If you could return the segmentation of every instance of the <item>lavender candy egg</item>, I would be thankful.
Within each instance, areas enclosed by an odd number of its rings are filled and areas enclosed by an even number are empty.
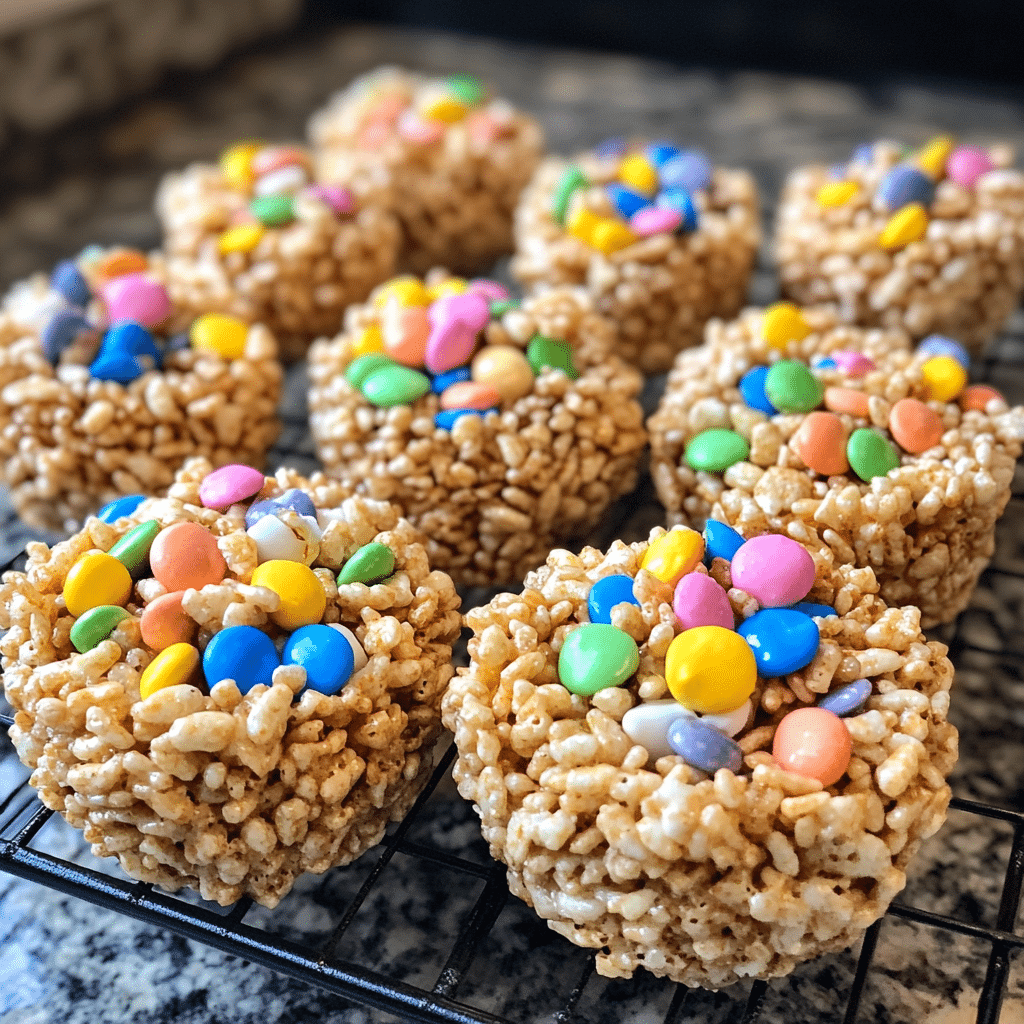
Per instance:
[[[863,678],[857,680],[850,684],[830,693],[817,702],[817,707],[829,711],[841,717],[851,714],[860,709],[872,693],[872,685],[869,679]]]
[[[890,214],[911,203],[919,203],[927,208],[934,197],[935,183],[919,169],[909,164],[899,164],[891,169],[882,180],[876,193],[876,201],[880,202]]]
[[[686,763],[699,770],[712,774],[723,767],[735,773],[743,767],[743,752],[737,743],[718,729],[701,720],[681,718],[675,720],[668,728],[668,741],[673,751],[684,759]]]
[[[58,264],[52,273],[50,284],[53,289],[58,292],[70,303],[75,306],[84,308],[90,302],[92,295],[88,283],[74,262],[70,260],[65,260]]]
[[[695,150],[684,150],[664,163],[659,169],[659,176],[663,187],[678,187],[684,189],[689,193],[708,188],[711,184],[713,168],[705,153]]]
[[[94,327],[78,310],[64,309],[58,311],[43,327],[40,337],[43,353],[50,363],[56,365],[62,352],[73,344],[82,334],[94,332]]]
[[[302,516],[317,517],[317,511],[313,502],[307,493],[297,488],[291,488],[278,497],[255,502],[247,509],[245,520],[247,529],[255,524],[258,520],[267,515],[274,515],[284,509],[290,509]]]

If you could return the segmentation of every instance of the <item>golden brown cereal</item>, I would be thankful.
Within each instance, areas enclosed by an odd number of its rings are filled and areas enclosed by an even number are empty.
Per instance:
[[[573,695],[558,682],[557,659],[566,630],[587,619],[587,593],[595,580],[616,572],[635,576],[637,597],[652,578],[638,567],[648,544],[615,542],[609,550],[553,551],[544,566],[528,576],[521,594],[501,594],[465,617],[473,631],[470,668],[460,670],[443,699],[444,722],[455,734],[459,754],[454,773],[461,795],[474,802],[493,856],[507,864],[509,886],[561,935],[596,951],[597,972],[607,977],[630,977],[639,966],[687,985],[718,988],[745,978],[784,976],[801,961],[854,943],[906,884],[905,868],[921,842],[941,826],[951,794],[945,780],[956,760],[957,732],[946,720],[953,670],[942,644],[924,641],[916,608],[886,609],[871,571],[831,565],[816,551],[818,578],[808,600],[845,605],[843,615],[818,620],[823,642],[812,666],[783,680],[759,680],[754,720],[741,735],[746,764],[738,774],[722,768],[709,778],[673,754],[651,763],[645,748],[632,742],[620,726],[624,713],[640,701],[665,697],[664,653],[655,641],[659,627],[674,620],[669,596],[641,601],[641,667],[633,681],[586,698]],[[796,693],[813,680],[815,696],[859,677],[871,677],[873,692],[864,711],[847,719],[854,751],[847,774],[832,787],[779,770],[770,753],[775,726],[787,711],[805,702]]]
[[[768,348],[761,335],[762,311],[750,309],[730,324],[710,323],[705,347],[679,355],[658,410],[649,422],[652,446],[651,475],[671,522],[702,523],[707,516],[725,521],[747,533],[784,532],[805,545],[819,547],[824,560],[871,567],[878,579],[882,598],[892,606],[918,605],[925,628],[952,619],[963,609],[994,549],[994,527],[1010,496],[1010,485],[1024,439],[1024,411],[996,399],[982,411],[962,412],[956,403],[930,403],[942,418],[946,430],[937,446],[918,456],[903,453],[900,467],[865,484],[853,472],[825,479],[808,470],[789,442],[805,418],[799,415],[768,416],[746,407],[736,385],[747,370],[783,355]],[[852,381],[835,369],[816,373],[825,385],[844,385],[868,394],[869,418],[841,415],[846,428],[886,427],[890,406],[906,396],[924,398],[921,367],[927,356],[910,353],[907,336],[897,329],[861,329],[838,325],[835,313],[822,309],[804,309],[804,315],[816,328],[803,341],[789,344],[784,356],[795,360],[848,348],[866,353],[879,367],[862,379]],[[682,459],[687,442],[710,427],[732,428],[751,440],[751,456],[720,475],[694,471]]]
[[[132,516],[109,525],[90,517],[82,532],[53,547],[30,543],[26,572],[8,572],[0,589],[1,648],[5,695],[17,711],[10,735],[43,802],[82,830],[97,856],[116,856],[127,874],[173,891],[187,885],[223,905],[247,895],[266,906],[275,907],[299,874],[349,862],[380,840],[389,821],[402,818],[430,775],[432,746],[440,731],[440,697],[451,675],[451,644],[460,632],[459,601],[449,576],[431,568],[417,533],[389,504],[351,497],[321,473],[308,480],[282,468],[256,497],[271,498],[294,486],[307,491],[318,507],[326,541],[314,569],[332,582],[338,566],[358,548],[374,539],[393,548],[397,572],[383,584],[330,586],[324,621],[342,623],[354,632],[370,659],[335,696],[304,690],[305,671],[296,665],[277,668],[270,687],[257,684],[244,697],[231,679],[217,682],[208,693],[189,683],[172,686],[140,701],[139,678],[155,654],[141,642],[137,623],[147,589],[141,580],[127,606],[133,617],[85,655],[73,651],[61,589],[77,556],[92,548],[106,550],[138,521],[201,522],[217,536],[223,551],[246,541],[243,505],[221,513],[199,506],[199,483],[213,467],[208,460],[191,459],[177,475],[167,498],[147,499]],[[254,561],[241,570],[233,564],[223,584],[186,592],[184,607],[199,624],[199,647],[226,625],[257,625],[277,640],[282,633],[267,620],[280,600],[274,591],[248,585]]]

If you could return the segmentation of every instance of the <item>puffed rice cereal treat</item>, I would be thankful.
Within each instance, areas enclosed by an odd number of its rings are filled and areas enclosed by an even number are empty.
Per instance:
[[[950,336],[977,352],[996,333],[1019,302],[1024,288],[1024,174],[1012,167],[1013,154],[1007,147],[959,145],[942,135],[916,151],[886,140],[858,147],[848,162],[837,167],[811,166],[793,170],[785,185],[778,213],[776,245],[783,294],[802,304],[832,304],[846,322],[869,326],[901,327],[918,339],[934,332]]]
[[[393,274],[399,241],[398,224],[389,208],[391,203],[383,169],[364,166],[343,183],[325,184],[314,179],[311,156],[304,147],[243,142],[226,149],[217,165],[196,163],[163,179],[155,203],[165,234],[163,252],[155,258],[173,302],[185,317],[213,311],[264,324],[278,336],[285,358],[300,358],[317,335],[337,331],[345,306],[365,299],[372,289]]]
[[[134,250],[89,248],[57,266],[49,280],[41,274],[13,286],[0,309],[0,464],[16,510],[29,525],[69,531],[77,529],[87,515],[122,494],[162,492],[171,484],[174,472],[191,456],[209,457],[216,465],[239,461],[261,465],[280,428],[276,413],[282,378],[275,339],[268,327],[213,313],[183,319],[144,254]],[[172,325],[178,318],[188,329],[177,333]]]
[[[301,875],[348,863],[381,840],[388,822],[404,817],[430,775],[433,744],[440,732],[440,697],[451,675],[452,642],[460,633],[459,601],[449,576],[431,568],[417,532],[388,504],[349,496],[320,473],[308,480],[283,468],[272,479],[240,464],[215,470],[207,459],[189,459],[164,498],[141,498],[111,521],[90,517],[81,532],[53,547],[29,543],[26,571],[5,573],[0,591],[1,648],[5,695],[16,711],[10,736],[43,803],[83,832],[95,855],[116,857],[127,875],[175,891],[186,885],[224,906],[246,896],[273,908]]]
[[[513,274],[528,288],[567,284],[586,285],[597,310],[618,327],[617,353],[649,375],[668,370],[677,351],[699,343],[704,325],[711,316],[733,316],[743,303],[760,238],[758,204],[755,183],[747,171],[712,166],[705,154],[663,142],[644,144],[612,140],[570,162],[562,158],[545,159],[525,192],[516,211]]]
[[[853,944],[906,884],[906,867],[922,841],[942,826],[951,793],[946,781],[957,757],[957,732],[946,720],[953,669],[943,644],[925,641],[916,607],[887,608],[871,569],[835,564],[786,537],[767,535],[747,540],[724,524],[709,521],[706,537],[684,527],[653,530],[647,542],[551,553],[545,565],[527,576],[522,593],[503,593],[468,613],[470,666],[459,670],[442,701],[443,717],[459,748],[454,774],[461,794],[474,803],[493,856],[507,865],[509,886],[561,935],[596,952],[596,970],[605,977],[627,978],[639,967],[684,984],[716,989],[746,978],[778,978],[806,959]]]
[[[540,157],[544,138],[536,121],[495,96],[477,79],[464,73],[437,80],[387,66],[356,79],[310,119],[309,135],[314,148],[318,177],[325,182],[343,182],[376,167],[384,171],[402,233],[399,267],[420,274],[439,264],[466,275],[488,269],[494,260],[512,250],[512,216],[517,201]]]
[[[833,560],[873,568],[884,600],[892,606],[917,605],[925,628],[951,620],[966,606],[980,574],[993,554],[995,524],[1009,500],[1011,483],[1024,438],[1024,407],[1010,408],[995,388],[968,384],[968,353],[950,337],[930,336],[912,353],[902,330],[838,326],[833,310],[803,309],[782,302],[766,310],[748,310],[734,323],[709,325],[707,345],[679,355],[657,412],[650,420],[652,478],[671,521],[700,525],[708,515],[749,533],[778,530],[809,546],[822,545]]]
[[[430,561],[467,585],[517,580],[541,562],[553,545],[593,527],[613,500],[633,488],[645,439],[638,373],[611,353],[612,331],[581,289],[559,288],[518,305],[498,282],[447,277],[440,271],[424,279],[399,278],[377,289],[368,304],[349,308],[341,335],[313,343],[309,357],[311,429],[321,463],[355,493],[396,503],[426,537]]]

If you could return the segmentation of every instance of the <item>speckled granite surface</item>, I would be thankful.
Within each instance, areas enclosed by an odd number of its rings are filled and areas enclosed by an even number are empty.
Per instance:
[[[568,152],[614,134],[640,132],[703,145],[716,160],[752,167],[770,211],[786,168],[801,161],[839,159],[857,142],[882,135],[918,142],[945,128],[971,141],[1007,140],[1024,152],[1024,106],[1005,95],[895,81],[871,92],[838,82],[672,68],[631,59],[542,49],[421,33],[353,29],[305,38],[239,60],[183,91],[170,89],[87,128],[74,128],[50,146],[39,191],[10,198],[0,210],[0,286],[95,241],[153,245],[158,239],[149,201],[161,172],[194,158],[209,158],[240,135],[282,138],[299,134],[309,113],[350,76],[382,62],[479,73],[541,119],[553,150]],[[163,1022],[240,1024],[317,1019],[326,1024],[370,1024],[398,1020],[160,929],[0,874],[0,1024]],[[969,610],[941,635],[953,643],[958,671],[951,715],[961,730],[962,756],[953,781],[955,794],[1024,809],[1021,774],[1024,716],[1024,499],[1016,497],[1000,529],[998,554]],[[337,949],[337,955],[430,990],[483,883],[401,853],[389,864]],[[988,963],[988,943],[888,916],[883,925],[857,1020],[951,1024],[971,1020]],[[518,1024],[548,1021],[566,1005],[589,957],[551,932],[520,903],[510,898],[473,960],[458,998]],[[995,925],[1012,827],[956,811],[915,861],[903,902],[979,924]],[[569,1021],[646,1024],[661,1020],[715,1022],[741,1019],[749,987],[677,997],[674,987],[644,975],[629,983],[590,978]],[[380,854],[372,852],[350,867],[306,880],[273,912],[251,909],[244,923],[308,946],[326,939]],[[857,959],[851,951],[812,962],[770,987],[760,1020],[798,1024],[842,1020]],[[473,863],[488,864],[472,811],[444,784],[412,826],[410,839]],[[284,433],[271,459],[313,469],[312,447],[304,427],[304,377],[301,365],[289,372]],[[594,541],[643,535],[661,516],[648,482],[618,505]],[[1024,318],[1018,315],[996,347],[990,377],[1016,401],[1024,400]],[[35,847],[110,874],[117,869],[94,861],[68,827],[51,819],[35,841]],[[28,535],[3,504],[0,508],[0,563],[15,555]],[[1024,1021],[1024,972],[1012,964],[1002,1021]],[[0,801],[26,776],[0,735]],[[774,290],[767,251],[751,292],[755,301],[770,301]],[[652,409],[664,381],[653,380],[645,398]]]

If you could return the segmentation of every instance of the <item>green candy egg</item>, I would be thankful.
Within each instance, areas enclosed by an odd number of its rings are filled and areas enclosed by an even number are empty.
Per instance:
[[[900,465],[900,457],[892,443],[878,431],[868,428],[861,428],[853,431],[848,441],[846,452],[850,466],[862,480],[869,481],[876,477],[884,476]]]
[[[564,170],[555,188],[551,203],[551,213],[558,224],[565,225],[571,196],[576,190],[586,187],[588,183],[587,178],[580,168],[575,165],[571,165]]]
[[[150,549],[155,538],[162,528],[158,520],[152,519],[137,525],[130,530],[115,543],[108,553],[122,563],[133,576],[140,572],[148,559]]]
[[[775,408],[784,413],[805,413],[816,409],[822,402],[824,395],[824,388],[822,384],[803,363],[790,360],[781,360],[772,366],[765,377],[764,384],[765,394]]]
[[[285,194],[272,194],[274,195],[259,196],[252,199],[249,204],[249,212],[265,226],[279,226],[291,222],[294,218],[294,201],[292,196]]]
[[[91,650],[108,637],[120,622],[130,617],[129,611],[119,606],[113,605],[99,605],[88,610],[76,620],[70,631],[70,639],[75,649],[82,653]]]
[[[713,428],[701,432],[691,439],[684,452],[684,461],[694,470],[721,474],[731,466],[747,459],[750,453],[749,445],[745,438],[734,431],[722,428]]]
[[[526,355],[535,375],[540,375],[544,367],[549,367],[563,371],[570,380],[574,380],[579,377],[579,373],[574,364],[572,346],[565,342],[548,338],[539,334],[533,337],[527,346]]]
[[[611,624],[586,623],[567,633],[558,660],[559,679],[570,692],[582,696],[590,696],[606,688],[621,685],[635,673],[639,666],[639,650],[634,638]]]
[[[480,80],[467,74],[458,74],[449,77],[447,81],[448,90],[457,100],[468,106],[473,106],[482,102],[485,97],[485,90]]]
[[[519,308],[519,303],[513,300],[494,300],[489,303],[489,310],[491,318],[496,318],[502,316],[508,312]]]
[[[382,580],[391,575],[394,571],[396,561],[394,552],[386,545],[376,542],[371,542],[358,549],[344,564],[337,578],[338,585],[357,583],[371,584]]]
[[[395,365],[394,360],[382,353],[370,353],[361,356],[352,361],[346,368],[344,374],[345,380],[354,387],[361,388],[363,383],[372,373],[381,368]]]
[[[392,364],[375,370],[362,381],[361,390],[365,398],[375,406],[386,408],[411,403],[422,397],[430,391],[430,380],[425,374],[410,368],[397,364]]]

